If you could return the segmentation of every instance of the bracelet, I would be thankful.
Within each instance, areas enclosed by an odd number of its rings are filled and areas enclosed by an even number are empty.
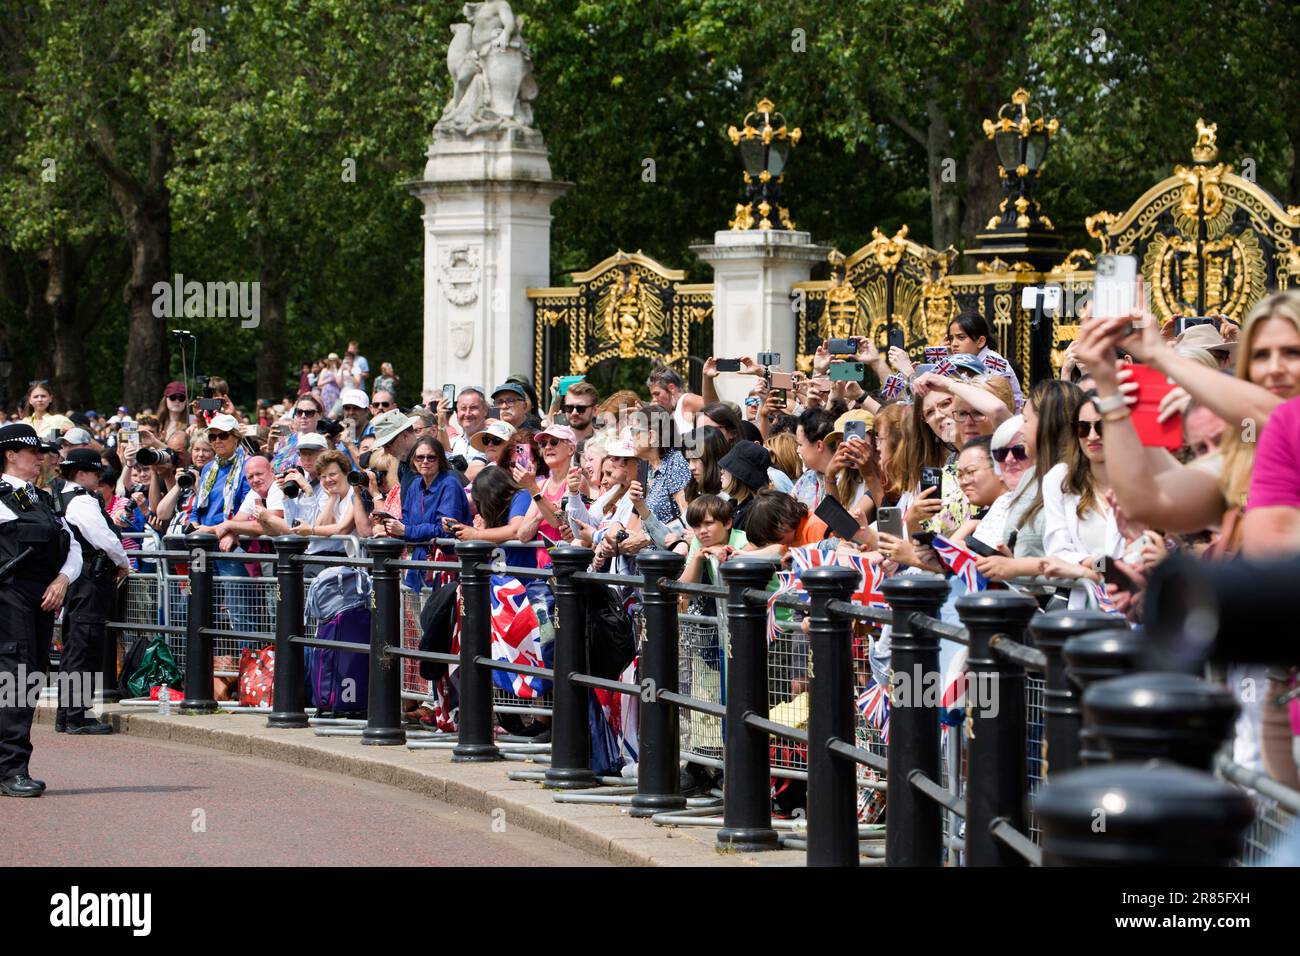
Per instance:
[[[1115,395],[1108,396],[1104,398],[1098,397],[1093,397],[1092,402],[1099,413],[1104,416],[1108,413],[1128,408],[1125,396],[1118,391]]]
[[[1118,412],[1109,412],[1102,415],[1101,420],[1108,423],[1118,422],[1132,417],[1131,411],[1127,407]]]

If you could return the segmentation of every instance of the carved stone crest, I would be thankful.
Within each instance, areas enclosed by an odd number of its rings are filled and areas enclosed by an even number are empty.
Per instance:
[[[449,339],[455,357],[462,360],[469,356],[473,346],[474,334],[473,322],[466,321],[449,323]]]
[[[439,272],[439,282],[448,301],[456,305],[466,306],[474,303],[477,299],[481,273],[479,247],[473,244],[464,243],[460,244],[444,246],[440,251],[438,268]]]

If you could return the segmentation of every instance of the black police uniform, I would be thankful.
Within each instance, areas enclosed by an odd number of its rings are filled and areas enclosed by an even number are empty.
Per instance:
[[[91,544],[73,521],[66,521],[82,550],[82,573],[68,589],[63,620],[63,644],[60,668],[62,673],[79,675],[99,670],[102,663],[106,626],[115,605],[117,565],[107,553]],[[56,717],[56,729],[71,729],[89,724],[102,731],[112,728],[87,718],[85,700],[71,708],[61,698]],[[55,501],[57,515],[66,519],[67,506],[73,499],[91,493],[76,483],[68,481]],[[102,502],[95,495],[97,505],[107,527],[120,539],[121,533],[105,512]],[[79,682],[77,687],[86,687],[85,682]]]
[[[51,497],[38,489],[16,489],[0,478],[0,502],[15,515],[15,520],[0,522],[0,568],[29,548],[33,549],[0,582],[0,672],[17,692],[18,699],[0,705],[0,782],[27,775],[32,748],[30,734],[35,708],[28,706],[27,688],[19,685],[19,674],[48,673],[55,612],[40,609],[44,592],[59,573],[69,553],[72,539],[55,513]]]

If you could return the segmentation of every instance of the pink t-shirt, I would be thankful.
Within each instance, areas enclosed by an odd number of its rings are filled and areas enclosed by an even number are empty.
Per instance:
[[[1248,508],[1273,507],[1300,507],[1300,398],[1294,398],[1277,407],[1269,416],[1266,427],[1262,431],[1256,452],[1247,504]]]

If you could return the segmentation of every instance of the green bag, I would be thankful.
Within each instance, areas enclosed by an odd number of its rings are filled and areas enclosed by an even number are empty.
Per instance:
[[[134,698],[149,698],[151,688],[165,683],[171,688],[179,688],[182,682],[182,671],[175,659],[163,635],[158,635],[151,639],[144,651],[139,668],[128,677],[126,684],[129,695]]]

